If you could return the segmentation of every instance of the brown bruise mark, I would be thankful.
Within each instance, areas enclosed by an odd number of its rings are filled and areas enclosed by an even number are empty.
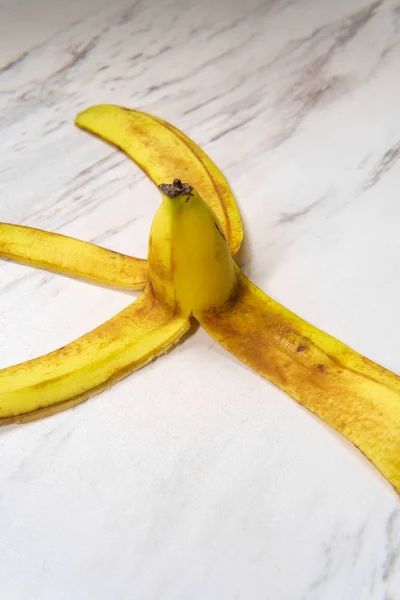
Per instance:
[[[249,320],[254,313],[252,306],[248,305],[239,288],[238,296],[232,298],[228,303],[221,307],[213,307],[201,315],[200,321],[207,330],[207,325],[217,332],[217,340],[227,347],[234,354],[240,357],[245,363],[261,373],[265,372],[266,364],[269,374],[278,384],[284,385],[287,379],[284,366],[286,355],[273,341],[273,337],[268,330],[270,324],[262,322],[256,328],[248,327]]]
[[[152,273],[162,281],[172,281],[173,267],[172,260],[170,268],[165,265],[162,260],[155,257],[151,257],[151,262],[149,266]]]

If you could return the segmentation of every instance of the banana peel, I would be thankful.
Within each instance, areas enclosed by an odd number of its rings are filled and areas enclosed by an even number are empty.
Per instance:
[[[76,124],[122,149],[148,174],[162,192],[162,201],[151,226],[147,261],[123,255],[71,238],[12,224],[0,223],[0,257],[120,289],[131,290],[144,288],[143,294],[129,306],[105,323],[70,344],[41,357],[0,370],[0,424],[25,422],[53,414],[79,403],[171,348],[187,331],[193,318],[225,348],[353,442],[400,494],[400,377],[362,356],[339,341],[308,323],[266,295],[246,278],[232,258],[239,248],[243,237],[243,229],[237,205],[226,180],[213,162],[191,139],[167,122],[142,112],[110,105],[90,107],[76,117]]]

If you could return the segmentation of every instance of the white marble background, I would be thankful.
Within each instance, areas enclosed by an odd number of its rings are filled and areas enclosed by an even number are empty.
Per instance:
[[[238,199],[246,227],[246,243],[240,259],[245,271],[268,293],[310,321],[394,371],[400,372],[400,198],[400,0],[306,0],[186,1],[0,0],[0,220],[40,227],[97,242],[116,250],[145,256],[150,223],[159,201],[158,191],[123,155],[73,127],[75,113],[93,103],[110,102],[144,109],[172,121],[202,145],[227,175]],[[400,596],[400,503],[393,489],[351,445],[277,389],[228,355],[200,330],[171,353],[77,408],[39,422],[0,429],[0,590],[4,600],[398,600]],[[8,263],[0,263],[0,368],[63,345],[105,320],[131,301],[131,296]]]

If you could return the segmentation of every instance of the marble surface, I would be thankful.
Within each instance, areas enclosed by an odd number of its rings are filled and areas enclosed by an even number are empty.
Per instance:
[[[148,230],[159,201],[158,191],[122,154],[73,127],[75,113],[93,103],[110,102],[143,109],[173,122],[200,143],[226,174],[237,197],[246,227],[246,241],[239,261],[258,286],[297,313],[393,371],[400,372],[400,202],[400,6],[397,0],[340,0],[152,1],[0,0],[0,220],[57,231],[140,256],[146,255]],[[81,406],[39,422],[0,429],[0,595],[6,600],[318,600],[398,600],[400,596],[400,505],[398,496],[361,454],[335,432],[215,344],[201,329],[172,352]],[[71,341],[129,304],[132,296],[9,263],[0,263],[0,368],[28,359]]]

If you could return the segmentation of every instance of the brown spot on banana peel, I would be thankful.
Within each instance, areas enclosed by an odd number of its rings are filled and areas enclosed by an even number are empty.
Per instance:
[[[171,264],[169,267],[165,265],[161,259],[152,258],[151,267],[151,272],[163,281],[172,280],[173,269]]]

